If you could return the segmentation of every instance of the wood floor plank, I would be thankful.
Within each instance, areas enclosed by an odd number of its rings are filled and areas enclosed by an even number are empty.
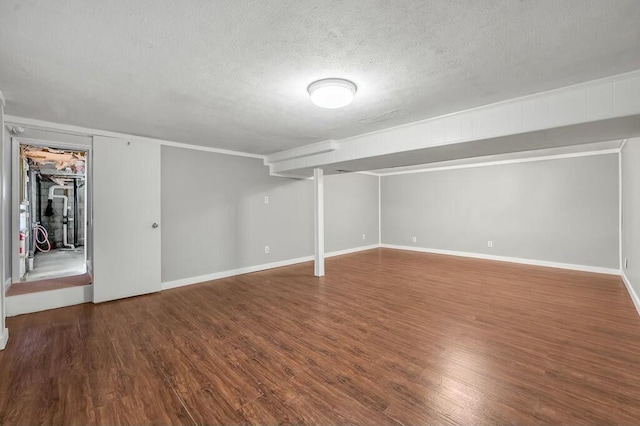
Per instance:
[[[640,417],[640,319],[619,277],[573,271],[385,249],[378,249],[327,259],[327,276],[315,279],[310,262],[98,305],[88,304],[7,319],[12,338],[0,357],[0,424],[387,424],[490,425],[513,424],[637,424]]]

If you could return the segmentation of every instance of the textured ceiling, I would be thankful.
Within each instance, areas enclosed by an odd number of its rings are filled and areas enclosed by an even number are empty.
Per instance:
[[[1,0],[0,5],[0,88],[6,96],[8,114],[221,148],[264,154],[327,139],[338,139],[454,111],[640,68],[640,0],[571,0],[349,1],[283,0],[265,1],[157,0],[114,1],[100,0]],[[353,104],[341,110],[323,110],[311,104],[305,91],[308,83],[327,76],[352,79],[360,89]]]

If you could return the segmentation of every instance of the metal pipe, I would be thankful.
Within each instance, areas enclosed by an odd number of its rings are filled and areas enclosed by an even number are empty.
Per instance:
[[[48,199],[51,200],[54,198],[54,193],[56,189],[67,190],[71,190],[74,188],[70,186],[57,185],[53,185],[49,188]],[[58,197],[62,197],[60,196],[55,196]]]
[[[77,246],[78,244],[78,229],[79,225],[78,216],[79,210],[78,205],[79,207],[79,201],[78,186],[77,179],[73,179],[74,203],[73,216],[74,222],[73,226],[74,234],[74,245]]]
[[[64,195],[55,195],[55,189],[70,190],[74,188],[70,186],[52,185],[49,189],[49,193],[48,200],[51,201],[55,198],[62,198],[64,202],[63,209],[63,246],[73,249],[76,247],[72,244],[69,244],[67,240],[68,213],[68,197]]]
[[[38,186],[37,191],[37,211],[38,209],[37,219],[38,223],[42,223],[42,204],[41,200],[42,190],[42,179],[39,173],[37,176],[37,182]]]

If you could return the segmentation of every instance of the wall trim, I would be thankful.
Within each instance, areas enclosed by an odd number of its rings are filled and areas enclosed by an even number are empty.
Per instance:
[[[454,256],[474,258],[488,260],[492,260],[504,262],[555,268],[579,271],[616,275],[620,275],[620,269],[571,264],[540,260],[519,258],[513,257],[466,252],[446,250],[418,247],[388,244],[381,244],[381,248],[388,248],[392,249],[413,251],[436,254],[441,254]]]
[[[599,155],[616,154],[620,154],[620,148],[613,148],[611,149],[569,153],[523,158],[503,160],[480,162],[447,166],[416,169],[384,173],[379,174],[383,177],[388,176],[410,174],[432,172],[480,167],[494,166],[541,161],[555,160],[571,158],[584,157]]]
[[[309,156],[321,154],[334,151],[339,148],[336,140],[326,140],[289,149],[266,155],[264,159],[264,164],[269,165],[277,162]]]
[[[199,276],[185,278],[172,281],[162,282],[162,290],[166,290],[220,279],[239,275],[271,269],[301,263],[314,261],[314,255],[302,257],[286,260],[251,266],[207,274]],[[372,245],[364,246],[326,253],[325,257],[332,257],[371,249],[380,247],[378,243]]]
[[[85,303],[93,302],[93,284],[80,286],[6,297],[6,316],[10,317],[18,315],[65,307]],[[224,271],[161,283],[161,289],[165,290],[219,279],[239,275],[301,263],[313,261],[314,256],[305,256],[303,257]],[[364,246],[327,253],[325,257],[332,257],[377,248],[378,244]],[[6,336],[8,340],[8,330]]]
[[[5,293],[7,289],[8,290],[12,283],[12,281],[11,277],[9,277],[5,279],[4,283],[4,287]]]
[[[368,250],[375,249],[380,247],[378,243],[374,244],[363,246],[347,249],[336,251],[331,252],[325,254],[325,258],[327,258],[339,256],[354,253]]]
[[[6,316],[10,317],[23,314],[31,313],[86,303],[93,301],[93,285],[89,285],[70,287],[66,288],[25,294],[6,297]]]
[[[356,171],[352,173],[359,174],[367,175],[374,176],[375,176],[379,177],[380,175],[381,174],[369,171]]]
[[[628,140],[628,138],[626,138],[621,141],[620,151],[622,151],[622,150],[625,146]]]
[[[625,270],[621,270],[621,276],[623,283],[624,283],[633,303],[639,315],[640,315],[640,296],[636,293],[624,271]]]
[[[41,130],[54,130],[75,135],[94,136],[101,136],[134,140],[143,140],[161,144],[162,145],[195,150],[228,155],[246,157],[264,160],[266,156],[257,154],[209,147],[185,143],[128,134],[84,127],[64,124],[10,115],[5,115],[5,123],[10,123]]]
[[[306,262],[313,261],[315,256],[311,255],[298,258],[275,262],[222,271],[198,276],[184,278],[172,281],[162,282],[161,289],[165,290],[189,285],[203,283],[209,281],[255,272]]]
[[[7,343],[9,339],[9,332],[8,328],[4,328],[4,329],[1,335],[0,336],[0,350],[4,350],[6,347]]]

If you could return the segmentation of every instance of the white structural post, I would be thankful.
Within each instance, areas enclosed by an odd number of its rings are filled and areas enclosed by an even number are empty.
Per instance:
[[[315,167],[314,172],[314,228],[315,242],[314,247],[315,251],[314,264],[314,275],[318,277],[324,276],[324,209],[324,186],[323,169]]]

